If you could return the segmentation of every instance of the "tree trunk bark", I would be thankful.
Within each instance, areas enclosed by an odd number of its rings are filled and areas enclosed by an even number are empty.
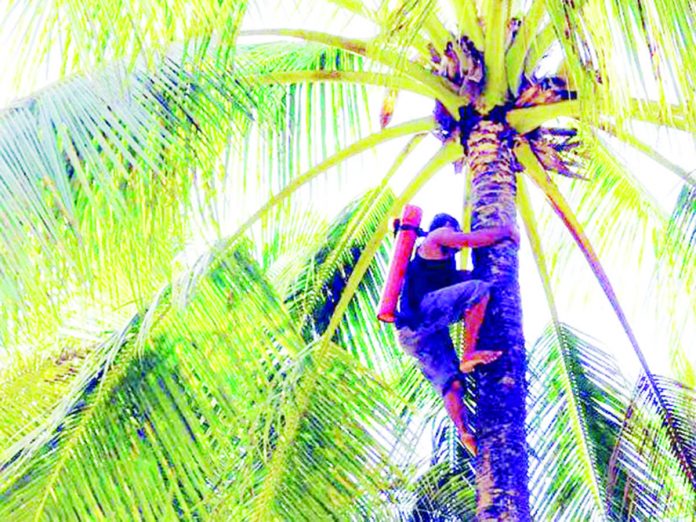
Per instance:
[[[474,250],[474,276],[492,282],[491,296],[480,332],[477,350],[503,350],[502,356],[492,364],[479,366],[475,373],[478,397],[475,421],[478,455],[476,459],[477,505],[477,521],[530,521],[529,505],[527,448],[525,424],[526,410],[526,358],[522,325],[521,303],[518,276],[518,246],[507,240],[490,247]],[[468,139],[469,165],[473,175],[472,194],[472,230],[512,223],[516,218],[516,161],[512,153],[508,130],[503,124],[482,119],[473,129]]]

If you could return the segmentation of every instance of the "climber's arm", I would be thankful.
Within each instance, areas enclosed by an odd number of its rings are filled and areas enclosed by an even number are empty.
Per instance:
[[[428,235],[428,239],[441,246],[452,248],[461,248],[465,247],[476,248],[489,246],[499,242],[505,239],[509,239],[516,243],[519,243],[519,232],[517,228],[514,224],[510,224],[500,227],[493,227],[466,233],[464,232],[458,232],[448,227],[443,227],[432,232]]]

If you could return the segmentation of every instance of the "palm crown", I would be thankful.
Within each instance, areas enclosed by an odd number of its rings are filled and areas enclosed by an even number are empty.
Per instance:
[[[688,2],[482,1],[367,3],[337,0],[336,12],[364,20],[374,31],[366,40],[304,28],[242,31],[247,6],[242,2],[131,2],[126,20],[105,31],[119,17],[108,2],[9,5],[5,18],[17,43],[26,74],[57,50],[68,78],[6,109],[0,117],[2,338],[6,351],[0,512],[23,519],[55,518],[370,519],[449,517],[529,517],[526,475],[536,518],[646,519],[687,517],[695,509],[694,390],[652,373],[584,227],[628,216],[653,250],[670,301],[687,303],[672,310],[674,325],[694,323],[694,179],[641,140],[636,121],[693,132],[696,120],[690,93],[695,76],[693,9]],[[456,449],[446,431],[426,473],[414,469],[413,433],[438,411],[431,393],[395,345],[393,332],[376,325],[373,314],[387,259],[387,216],[396,214],[437,171],[451,163],[468,177],[470,226],[478,228],[522,217],[551,309],[552,325],[526,356],[521,324],[516,248],[506,244],[475,253],[475,270],[500,287],[480,342],[505,347],[506,359],[477,378],[481,456],[473,462]],[[549,273],[565,265],[547,260],[539,237],[554,225],[536,221],[528,179],[539,189],[583,252],[638,355],[643,371],[637,383],[623,382],[614,360],[559,320]],[[402,153],[378,172],[380,180],[328,224],[307,208],[308,187],[320,186],[323,174],[353,157],[397,139],[405,142]],[[683,193],[672,216],[661,214],[639,181],[612,156],[611,141],[620,139],[681,177]],[[430,134],[439,138],[437,150],[397,196],[388,184]],[[402,90],[432,99],[433,113],[392,125],[391,114]],[[370,133],[367,113],[371,86],[386,87],[379,131]],[[683,364],[682,379],[691,375],[682,351],[673,350]],[[191,248],[192,237],[209,239],[204,248]],[[500,432],[516,444],[500,444]],[[563,182],[556,175],[585,180]]]

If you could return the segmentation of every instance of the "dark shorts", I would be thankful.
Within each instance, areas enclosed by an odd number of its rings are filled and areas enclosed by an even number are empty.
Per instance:
[[[406,353],[416,358],[423,373],[440,395],[444,395],[446,388],[459,373],[459,360],[449,333],[449,325],[462,320],[464,313],[488,294],[491,285],[481,280],[470,280],[426,294],[420,304],[420,322],[415,328],[403,327],[398,330],[399,343]]]

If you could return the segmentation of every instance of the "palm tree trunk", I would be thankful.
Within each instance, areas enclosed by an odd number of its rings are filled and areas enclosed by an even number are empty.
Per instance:
[[[475,425],[477,436],[478,455],[476,460],[477,476],[477,517],[479,521],[505,520],[524,521],[530,519],[527,477],[527,449],[525,425],[526,365],[518,274],[518,247],[510,241],[504,241],[491,247],[474,250],[474,273],[476,277],[494,283],[484,321],[480,331],[477,350],[503,350],[503,355],[493,363],[479,368],[476,373],[478,404]],[[473,175],[472,196],[472,230],[510,223],[516,219],[516,162],[511,150],[511,141],[505,125],[483,119],[473,129],[468,139],[469,165]]]

